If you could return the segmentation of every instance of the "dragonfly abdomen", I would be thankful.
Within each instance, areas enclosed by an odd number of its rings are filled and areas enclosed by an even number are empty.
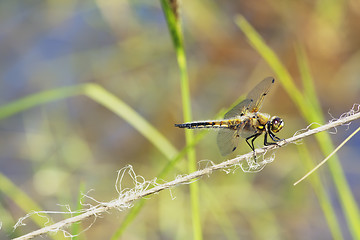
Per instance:
[[[176,127],[183,128],[193,129],[198,128],[232,128],[236,125],[239,124],[239,121],[233,120],[221,120],[217,121],[204,121],[194,122],[179,124],[175,124]]]

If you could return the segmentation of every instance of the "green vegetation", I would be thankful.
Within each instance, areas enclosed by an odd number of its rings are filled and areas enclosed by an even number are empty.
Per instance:
[[[236,154],[221,158],[216,146],[216,132],[175,129],[174,123],[220,118],[229,106],[237,104],[250,89],[267,76],[275,76],[276,85],[266,98],[261,111],[281,116],[286,124],[279,137],[286,138],[314,123],[324,124],[332,118],[326,113],[328,109],[336,117],[349,110],[358,99],[358,64],[360,57],[356,20],[360,14],[360,8],[356,3],[333,0],[326,3],[319,1],[310,4],[295,2],[239,3],[162,0],[158,2],[124,1],[112,2],[98,1],[77,6],[69,2],[57,3],[49,1],[31,9],[22,3],[0,3],[4,26],[17,26],[3,31],[12,42],[9,52],[0,57],[4,77],[0,110],[2,135],[0,147],[2,167],[0,174],[0,238],[18,236],[66,218],[72,214],[34,214],[13,232],[13,227],[19,218],[33,211],[52,211],[83,210],[99,201],[104,203],[118,197],[114,187],[116,171],[129,164],[133,166],[136,173],[148,180],[156,177],[159,184],[196,170],[214,162],[219,163],[238,154],[249,153],[249,148],[242,141]],[[360,213],[353,179],[360,176],[358,161],[354,161],[360,150],[351,143],[328,161],[327,165],[294,188],[293,183],[329,154],[348,132],[342,134],[346,127],[337,129],[338,134],[321,133],[297,146],[291,145],[276,151],[276,160],[258,173],[244,173],[239,168],[213,174],[183,186],[138,200],[130,210],[105,214],[93,223],[93,218],[66,229],[79,239],[265,239],[311,238],[318,237],[338,239],[360,239]],[[28,11],[33,13],[28,25],[17,25],[16,17]],[[48,235],[54,239],[65,239],[62,232]],[[124,188],[133,188],[133,182],[124,179]],[[22,32],[32,31],[31,37],[24,37]],[[343,35],[352,36],[352,41],[346,41]],[[262,140],[256,140],[257,147],[262,147]],[[72,46],[62,48],[62,44]]]

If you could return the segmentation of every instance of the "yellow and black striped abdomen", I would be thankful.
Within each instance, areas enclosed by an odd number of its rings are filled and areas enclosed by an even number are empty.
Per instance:
[[[236,125],[237,126],[241,123],[240,119],[232,119],[230,120],[218,120],[202,121],[192,122],[180,124],[175,124],[175,127],[192,129],[199,128],[225,128],[236,129]]]

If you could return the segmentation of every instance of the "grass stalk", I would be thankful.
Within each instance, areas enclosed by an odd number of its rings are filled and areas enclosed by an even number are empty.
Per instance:
[[[320,123],[324,123],[324,119],[322,113],[310,102],[315,98],[308,98],[299,91],[294,82],[290,74],[274,52],[265,42],[262,38],[243,16],[236,17],[236,22],[247,38],[253,47],[264,59],[270,66],[277,75],[282,85],[304,118],[309,124],[315,122]],[[338,158],[335,156],[327,163],[338,194],[348,225],[349,230],[354,239],[360,239],[360,219],[359,210],[356,202],[348,184]],[[330,136],[326,133],[319,133],[315,137],[324,155],[330,154],[334,148]]]
[[[324,186],[321,181],[319,174],[315,174],[309,179],[319,202],[320,207],[321,207],[330,230],[333,239],[337,239],[340,240],[344,239],[341,231],[340,227],[334,208],[331,203],[329,195],[328,195]],[[298,149],[299,155],[306,167],[306,169],[311,169],[315,166],[310,153],[305,143],[304,144],[298,145]]]
[[[4,175],[0,173],[0,191],[7,195],[11,199],[26,213],[31,213],[35,211],[42,213],[40,214],[33,214],[29,215],[33,222],[40,227],[42,227],[46,224],[53,224],[50,217],[43,211],[39,205],[35,202],[24,192],[19,188],[9,179]],[[56,239],[66,239],[59,234],[51,235],[51,238]]]
[[[181,22],[179,16],[179,11],[177,1],[161,0],[161,3],[167,23],[170,33],[175,48],[177,60],[180,72],[181,93],[182,99],[184,121],[188,122],[192,120],[191,111],[191,106],[189,84],[186,61],[186,56],[183,41],[183,36],[181,28]],[[202,235],[201,222],[199,206],[199,188],[198,183],[190,184],[190,194],[191,208],[193,231],[193,238],[197,240],[202,240]],[[196,169],[196,154],[194,148],[190,148],[187,153],[188,161],[188,172],[194,172]],[[194,140],[194,133],[186,129],[185,134],[186,143],[191,144]]]

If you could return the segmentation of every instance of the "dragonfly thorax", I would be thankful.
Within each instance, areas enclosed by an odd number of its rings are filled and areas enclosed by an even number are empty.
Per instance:
[[[251,113],[253,114],[252,118],[254,119],[253,122],[254,126],[257,126],[257,128],[262,129],[264,129],[265,125],[268,124],[268,123],[270,119],[270,115],[266,113],[262,113],[259,112],[255,113]]]

